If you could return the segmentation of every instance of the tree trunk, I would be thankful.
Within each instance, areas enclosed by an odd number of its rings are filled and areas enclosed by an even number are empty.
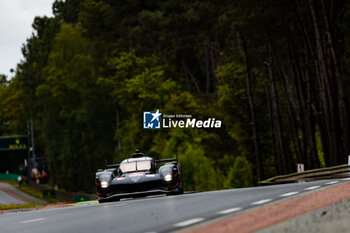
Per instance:
[[[311,157],[311,164],[310,168],[313,169],[318,168],[320,167],[320,163],[317,150],[315,134],[316,132],[316,128],[313,113],[312,104],[314,103],[313,98],[312,90],[311,86],[311,82],[308,70],[307,69],[305,74],[306,78],[306,88],[307,102],[306,109],[305,124],[307,132],[307,139],[308,145],[307,150],[309,154],[309,157]]]
[[[262,161],[262,158],[259,147],[259,140],[257,132],[256,116],[255,111],[255,105],[251,89],[251,72],[248,57],[247,47],[245,41],[242,37],[238,31],[237,33],[237,37],[239,48],[242,50],[244,66],[245,66],[246,88],[248,99],[250,111],[251,123],[253,137],[253,141],[255,150],[256,160],[257,163],[259,180],[265,179],[264,178],[264,173]]]
[[[269,78],[271,93],[271,99],[272,115],[274,130],[274,135],[276,147],[277,156],[275,156],[279,158],[279,161],[281,169],[281,174],[286,174],[288,170],[288,167],[283,140],[283,136],[281,124],[280,119],[280,111],[278,103],[278,97],[276,87],[276,82],[275,77],[272,66],[273,66],[273,59],[271,42],[269,40],[268,43],[269,56],[267,64],[268,68]]]
[[[119,110],[120,109],[116,108],[116,129],[118,133],[120,129],[120,117]],[[118,151],[122,150],[121,149],[121,143],[118,139],[117,145],[118,147]]]
[[[316,65],[319,64],[321,82],[323,91],[322,94],[322,98],[324,106],[324,115],[327,129],[328,133],[329,149],[329,153],[331,157],[331,162],[333,166],[339,164],[339,158],[341,151],[342,143],[338,140],[339,136],[340,130],[337,124],[337,115],[338,107],[339,106],[335,105],[334,98],[335,93],[334,89],[334,85],[330,79],[329,74],[327,67],[326,60],[324,52],[325,51],[322,39],[314,5],[313,0],[309,0],[309,4],[313,20],[313,24],[315,32],[316,42],[316,46],[318,62]]]
[[[201,92],[198,84],[195,78],[188,68],[185,61],[183,60],[182,59],[182,63],[185,73],[185,75],[188,75],[191,79],[195,87],[195,90],[198,92],[196,93],[200,93]]]
[[[209,39],[207,38],[205,45],[205,57],[206,73],[206,96],[208,96],[210,89],[210,76],[209,59],[208,49],[209,45]]]
[[[343,146],[345,151],[345,155],[350,153],[350,137],[349,133],[347,129],[349,128],[349,123],[347,109],[345,102],[345,99],[343,89],[343,83],[341,77],[342,72],[338,58],[333,40],[332,32],[330,31],[329,22],[328,12],[326,10],[325,1],[321,0],[322,8],[323,12],[323,16],[325,27],[325,32],[327,36],[328,45],[332,59],[333,64],[335,72],[335,80],[338,93],[338,98],[339,118],[340,126],[342,132],[338,132],[342,135]],[[345,156],[342,156],[340,163],[346,162],[344,160]]]

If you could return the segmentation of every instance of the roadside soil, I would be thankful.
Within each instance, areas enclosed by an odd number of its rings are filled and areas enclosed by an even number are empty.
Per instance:
[[[350,213],[348,204],[350,201],[350,182],[345,183],[315,192],[297,197],[249,211],[211,223],[186,231],[186,233],[198,233],[209,232],[218,233],[235,232],[246,233],[253,232],[270,227],[263,233],[272,232],[350,232]],[[337,215],[341,220],[343,225],[337,225]],[[284,221],[290,220],[299,216],[299,218],[289,223]],[[309,213],[309,218],[304,219],[303,214]],[[278,228],[272,227],[279,223],[283,223]],[[340,212],[336,215],[332,215],[339,210]],[[304,226],[295,226],[306,223]],[[323,225],[317,226],[321,221]],[[319,216],[311,221],[314,216]],[[315,210],[321,211],[321,219],[320,213]],[[322,219],[328,219],[323,222]],[[330,213],[327,209],[332,210]],[[321,208],[325,208],[323,211]],[[323,229],[321,226],[325,226]]]
[[[258,233],[320,233],[328,233],[332,232],[343,233],[350,233],[350,198],[332,205],[310,212],[268,228],[258,231]]]

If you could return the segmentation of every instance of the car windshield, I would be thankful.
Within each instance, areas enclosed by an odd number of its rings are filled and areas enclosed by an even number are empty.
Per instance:
[[[120,166],[120,168],[123,173],[128,172],[141,171],[150,170],[151,168],[151,161],[139,161],[137,162],[130,162],[122,163]]]
[[[151,169],[151,162],[149,161],[141,161],[137,162],[137,169],[138,171],[149,170]]]
[[[125,172],[129,172],[136,171],[136,162],[130,162],[128,163],[122,163],[120,166],[120,168],[123,173]]]

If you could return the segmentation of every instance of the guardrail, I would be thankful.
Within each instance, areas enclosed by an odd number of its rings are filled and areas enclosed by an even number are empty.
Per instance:
[[[311,181],[323,179],[340,178],[349,177],[350,175],[350,166],[346,164],[342,165],[324,168],[309,170],[299,173],[295,173],[284,175],[276,176],[260,182],[261,185],[276,184],[287,183],[291,183],[307,181]]]

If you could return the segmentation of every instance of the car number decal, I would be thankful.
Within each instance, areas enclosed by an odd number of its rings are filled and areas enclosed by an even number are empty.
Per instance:
[[[144,172],[138,172],[134,173],[130,173],[129,176],[129,177],[134,176],[140,176],[144,175]]]

